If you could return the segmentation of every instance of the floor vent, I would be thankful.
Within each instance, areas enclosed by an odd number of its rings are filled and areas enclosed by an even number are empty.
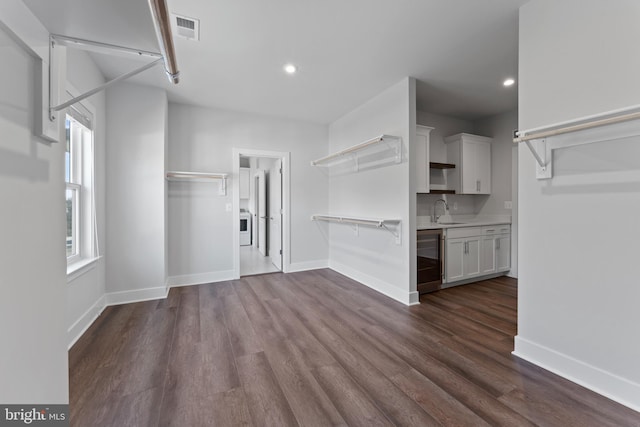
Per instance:
[[[194,18],[190,18],[185,16],[181,16],[176,14],[172,14],[173,20],[173,27],[175,34],[182,37],[191,40],[200,41],[199,26],[199,20]]]

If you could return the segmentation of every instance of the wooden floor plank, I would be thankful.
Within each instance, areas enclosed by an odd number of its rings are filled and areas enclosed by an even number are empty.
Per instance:
[[[299,423],[304,426],[346,425],[344,420],[311,373],[305,356],[295,343],[289,340],[278,342],[271,342],[265,346],[265,353],[284,393]]]
[[[412,369],[408,372],[393,377],[394,383],[419,404],[424,410],[430,414],[440,423],[444,426],[466,426],[489,427],[489,424],[455,398],[443,390],[422,374]]]
[[[394,426],[376,406],[367,395],[352,379],[343,369],[337,366],[327,366],[314,370],[315,375],[321,385],[337,407],[349,426],[360,426],[364,427],[383,426]]]
[[[253,353],[261,352],[263,348],[262,340],[255,330],[238,296],[234,294],[222,298],[222,303],[225,322],[233,350],[236,357]]]
[[[406,307],[338,273],[327,269],[287,274],[276,273],[171,290],[167,299],[107,308],[69,352],[71,425],[76,426],[289,426],[303,425],[492,426],[640,426],[640,414],[512,355],[517,316],[517,281],[502,277],[421,296],[421,305]]]
[[[266,356],[262,352],[242,356],[236,359],[238,369],[252,419],[256,425],[277,427],[284,426],[295,426],[299,425],[293,412],[274,374]]]

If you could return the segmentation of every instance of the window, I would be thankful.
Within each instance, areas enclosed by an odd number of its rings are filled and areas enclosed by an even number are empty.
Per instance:
[[[96,256],[95,221],[93,178],[93,134],[91,120],[91,113],[80,105],[76,105],[67,112],[65,123],[66,138],[65,167],[66,193],[66,252],[68,265],[83,261],[92,259]]]

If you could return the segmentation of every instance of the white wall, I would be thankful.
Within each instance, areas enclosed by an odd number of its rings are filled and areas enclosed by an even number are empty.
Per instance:
[[[518,150],[518,145],[513,143],[513,131],[518,127],[518,114],[516,110],[493,116],[474,122],[475,132],[480,135],[492,137],[491,151],[492,183],[490,196],[481,196],[476,199],[476,210],[479,215],[512,215],[511,234],[511,261],[512,267],[509,273],[510,277],[517,277],[517,252],[518,230],[517,191],[517,180],[518,170],[517,166]],[[512,201],[512,209],[505,208],[505,201]]]
[[[638,335],[640,290],[637,272],[638,211],[640,206],[640,137],[554,151],[554,177],[550,180],[536,180],[535,161],[526,146],[519,150],[519,198],[520,242],[518,331],[514,353],[640,411],[640,341]],[[520,130],[639,103],[640,58],[634,54],[640,34],[637,18],[640,14],[640,3],[634,0],[607,1],[583,0],[535,0],[520,8],[520,88]]]
[[[312,214],[324,212],[327,207],[327,176],[320,169],[310,167],[310,161],[326,155],[327,139],[327,127],[322,125],[171,103],[169,107],[169,129],[168,168],[174,170],[233,173],[233,148],[291,152],[291,269],[300,269],[327,266],[328,252],[326,240],[317,226],[309,220]],[[232,203],[233,182],[229,180],[227,196],[218,196],[216,183],[170,183],[168,194],[168,245],[170,282],[178,284],[200,279],[209,281],[227,279],[233,277],[233,231],[237,226],[233,221],[233,212],[226,210],[226,205]],[[231,180],[239,178],[231,175]]]
[[[383,229],[360,227],[357,236],[351,226],[340,224],[318,224],[329,236],[331,268],[343,273],[383,293],[407,304],[417,302],[416,282],[411,283],[412,260],[411,253],[412,242],[415,247],[415,229],[411,226],[415,218],[415,206],[409,199],[415,200],[415,192],[411,193],[409,158],[411,136],[415,137],[415,86],[412,79],[404,79],[330,125],[329,136],[329,153],[336,152],[382,134],[402,137],[403,153],[403,163],[332,175],[330,179],[329,202],[329,214],[396,219],[402,219],[402,244],[397,245],[393,236]]]
[[[104,256],[90,268],[83,271],[82,275],[73,275],[73,280],[68,280],[67,295],[67,312],[68,344],[72,343],[79,335],[101,311],[104,307],[105,283],[105,261]],[[105,208],[106,186],[105,162],[106,156],[106,96],[104,92],[100,92],[83,101],[83,103],[89,103],[95,108],[94,127],[95,188],[99,250],[104,255],[106,236],[106,221]],[[78,92],[83,93],[104,83],[104,77],[88,54],[76,49],[67,49],[67,80]]]
[[[164,176],[167,100],[164,90],[132,84],[121,83],[107,89],[107,136],[108,140],[106,153],[107,177],[106,211],[108,232],[106,240],[106,284],[109,302],[113,303],[164,296],[165,287],[165,180]]]
[[[2,344],[0,355],[0,402],[7,404],[47,403],[54,404],[68,403],[68,377],[66,339],[66,257],[65,250],[64,143],[46,143],[33,135],[35,108],[34,59],[14,41],[0,25],[0,49],[3,60],[0,69],[0,174],[0,194],[2,198],[0,213],[0,286],[2,293],[0,300],[0,333]],[[0,20],[11,27],[15,22],[7,22],[7,15],[0,15]]]
[[[637,92],[637,77],[640,73],[640,55],[635,54],[636,48],[634,43],[640,36],[638,21],[640,14],[640,3],[636,0],[562,0],[535,0],[521,7],[520,22],[520,51],[527,53],[519,56],[519,93],[520,131],[625,107],[640,104]],[[540,30],[533,33],[535,26]]]

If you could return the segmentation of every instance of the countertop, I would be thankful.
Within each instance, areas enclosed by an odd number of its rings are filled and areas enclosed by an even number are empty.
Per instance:
[[[511,217],[507,215],[497,215],[495,216],[482,216],[484,217],[464,216],[458,217],[452,216],[450,221],[446,221],[454,223],[432,223],[430,217],[425,217],[417,216],[417,230],[440,229],[467,227],[485,226],[503,224],[511,224]]]

